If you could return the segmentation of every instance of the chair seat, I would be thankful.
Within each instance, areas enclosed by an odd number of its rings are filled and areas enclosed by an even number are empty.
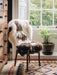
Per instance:
[[[22,54],[22,56],[26,54],[27,54],[28,50],[29,50],[30,55],[31,54],[39,52],[41,49],[42,51],[42,46],[43,48],[42,44],[39,43],[35,41],[30,42],[32,43],[23,43],[18,46],[17,45],[18,54],[19,52],[21,56]]]

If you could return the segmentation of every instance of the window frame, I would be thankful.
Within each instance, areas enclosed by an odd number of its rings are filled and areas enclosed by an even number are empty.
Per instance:
[[[53,8],[51,9],[43,9],[42,6],[42,0],[41,1],[41,8],[35,9],[30,9],[30,0],[28,0],[29,4],[29,15],[28,19],[30,22],[30,11],[33,10],[39,10],[41,13],[40,17],[41,15],[40,23],[42,24],[40,26],[42,27],[43,26],[42,23],[42,14],[43,10],[50,11],[52,11],[52,15],[53,13],[52,18],[53,16],[52,20],[53,24],[52,22],[52,26],[47,26],[49,27],[53,27],[51,28],[56,27],[57,27],[54,23],[54,12],[57,11],[57,8],[56,10],[54,0],[52,0],[53,2]],[[40,27],[36,25],[37,26],[33,26],[32,24],[33,28],[36,27]]]

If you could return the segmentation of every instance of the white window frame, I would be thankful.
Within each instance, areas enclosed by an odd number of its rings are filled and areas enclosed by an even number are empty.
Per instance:
[[[53,11],[53,19],[52,23],[53,21],[52,26],[48,26],[48,27],[52,27],[53,28],[57,26],[55,25],[54,24],[54,11],[57,11],[57,9],[54,8],[54,0],[53,1],[53,8],[51,9],[43,9],[42,6],[42,0],[41,1],[41,8],[39,9],[30,9],[30,0],[28,0],[29,4],[29,22],[30,20],[30,10],[40,10],[41,12],[41,22],[40,20],[41,26],[40,24],[41,28],[43,26],[42,23],[42,11],[45,10],[49,11]],[[33,26],[33,25],[31,26],[36,27],[38,26]]]

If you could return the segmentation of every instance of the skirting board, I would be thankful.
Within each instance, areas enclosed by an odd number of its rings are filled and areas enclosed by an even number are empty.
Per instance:
[[[44,55],[41,51],[40,53],[40,59],[43,60],[57,60],[57,52],[53,52],[53,54],[51,55]],[[30,54],[30,59],[38,59],[38,54],[37,53],[35,54]],[[26,59],[26,54],[25,56],[21,56],[19,53],[17,56],[17,59],[22,59],[20,60]],[[12,52],[9,56],[11,57],[10,61],[12,58]]]
[[[57,56],[40,56],[40,59],[43,60],[57,60]],[[30,59],[33,60],[37,60],[38,58],[38,56],[30,56]],[[26,59],[26,56],[21,57],[23,56],[18,56],[17,59],[21,59],[22,60]]]
[[[43,60],[57,60],[57,52],[55,52],[51,55],[46,55],[42,54],[42,51],[40,54],[40,59]],[[36,59],[34,60],[38,59],[38,54],[30,54],[30,58],[31,60]],[[17,59],[26,59],[26,55],[24,56],[20,56],[22,55],[18,54]]]

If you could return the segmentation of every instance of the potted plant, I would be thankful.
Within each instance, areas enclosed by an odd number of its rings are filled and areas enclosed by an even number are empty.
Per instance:
[[[40,34],[43,39],[43,53],[46,55],[51,55],[53,52],[55,44],[54,43],[50,41],[52,36],[53,38],[56,33],[52,33],[48,28],[49,27],[43,27],[41,28],[40,29]]]

